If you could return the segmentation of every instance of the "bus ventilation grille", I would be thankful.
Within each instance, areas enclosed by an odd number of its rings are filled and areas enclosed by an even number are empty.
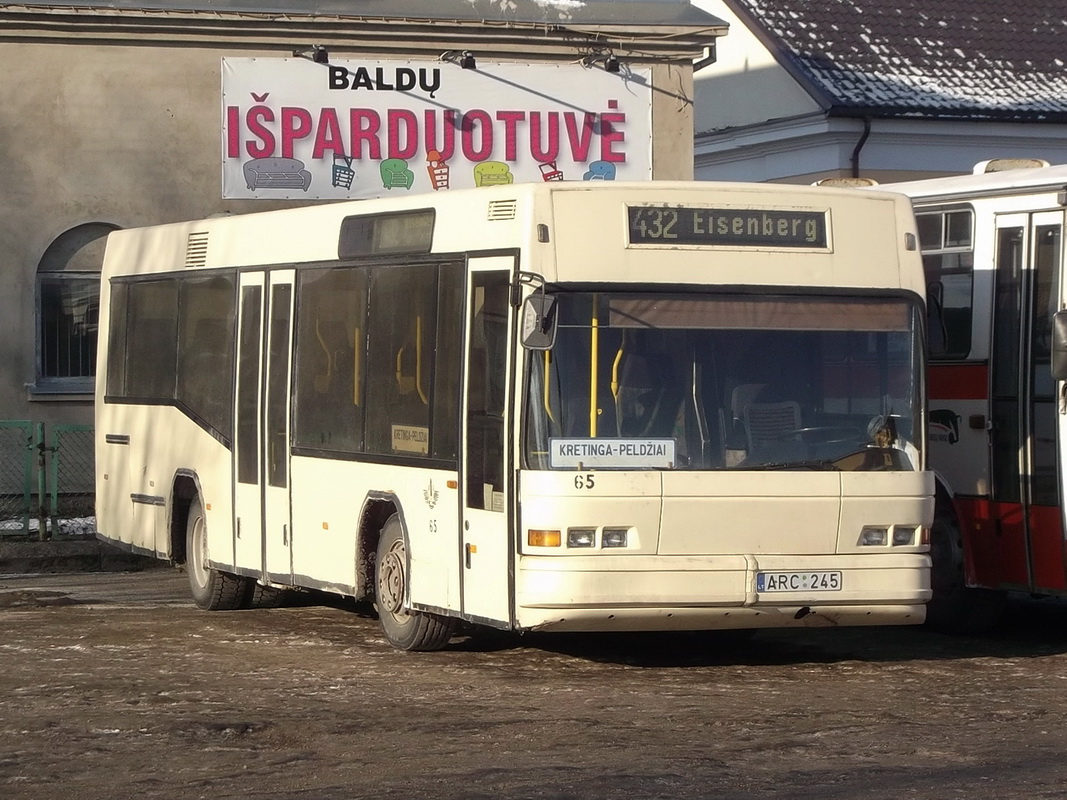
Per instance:
[[[188,235],[185,263],[185,267],[202,267],[206,265],[207,261],[208,232],[195,232]]]
[[[512,220],[516,218],[517,204],[517,200],[503,200],[501,201],[490,201],[488,208],[488,221],[493,221]]]

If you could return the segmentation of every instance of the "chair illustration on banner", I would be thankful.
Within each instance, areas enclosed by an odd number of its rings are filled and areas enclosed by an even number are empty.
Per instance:
[[[384,188],[389,189],[399,187],[410,189],[414,180],[414,173],[409,169],[406,161],[398,158],[390,158],[382,161],[380,165],[380,173]]]

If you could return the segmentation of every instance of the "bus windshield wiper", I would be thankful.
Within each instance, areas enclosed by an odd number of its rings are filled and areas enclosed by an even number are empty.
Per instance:
[[[735,467],[739,470],[785,470],[793,468],[800,469],[841,471],[839,467],[832,461],[825,459],[814,459],[810,460],[781,462],[771,462]]]

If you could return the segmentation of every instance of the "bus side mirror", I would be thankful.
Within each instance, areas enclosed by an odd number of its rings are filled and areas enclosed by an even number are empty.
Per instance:
[[[553,347],[556,335],[556,317],[555,312],[556,298],[539,291],[527,297],[522,307],[521,324],[521,342],[524,348],[534,350],[547,350]]]
[[[1052,377],[1056,380],[1067,380],[1067,310],[1062,310],[1054,313],[1052,321],[1052,336],[1051,367]]]

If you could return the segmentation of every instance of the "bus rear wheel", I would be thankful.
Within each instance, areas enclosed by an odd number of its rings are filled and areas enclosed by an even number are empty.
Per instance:
[[[375,575],[375,603],[384,635],[391,645],[401,650],[416,651],[439,650],[449,643],[454,631],[454,620],[424,612],[406,609],[405,605],[408,589],[408,561],[402,527],[398,515],[394,514],[387,521],[382,531],[376,554]]]
[[[278,608],[286,604],[288,597],[286,590],[262,584],[252,579],[247,579],[247,593],[243,605],[246,609],[269,609]]]
[[[207,552],[206,521],[201,500],[195,496],[190,505],[186,529],[186,568],[193,600],[198,607],[205,610],[231,610],[241,608],[247,592],[247,580],[241,577],[222,572],[208,566]]]

